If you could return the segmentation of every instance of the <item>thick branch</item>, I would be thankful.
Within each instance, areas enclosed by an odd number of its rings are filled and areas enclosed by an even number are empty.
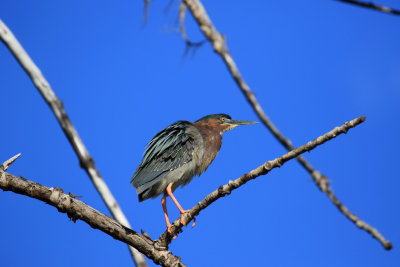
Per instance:
[[[297,157],[303,153],[309,151],[341,134],[346,133],[350,129],[365,121],[365,117],[359,117],[338,127],[310,142],[296,149],[295,149],[280,157],[271,161],[267,161],[256,169],[225,185],[219,187],[219,188],[208,195],[187,213],[184,220],[186,225],[197,215],[204,209],[220,198],[225,196],[249,181],[263,175],[265,175],[275,168],[280,167],[285,163],[290,160]],[[365,230],[371,234],[375,238],[388,250],[392,247],[391,243],[380,234],[378,230],[363,221],[359,219],[338,201],[336,202],[332,200],[342,212],[360,228]],[[183,226],[179,218],[172,224],[171,233],[165,232],[161,235],[158,241],[158,246],[163,247],[168,247],[172,237],[181,231]],[[331,191],[328,185],[327,193],[330,197]]]
[[[384,6],[377,5],[371,2],[364,2],[353,0],[335,0],[338,1],[343,2],[359,6],[371,9],[378,11],[395,15],[400,15],[400,11]]]
[[[32,60],[21,45],[8,27],[0,19],[0,38],[2,41],[9,49],[21,66],[29,76],[37,89],[51,109],[56,117],[64,133],[72,146],[80,161],[80,165],[86,171],[107,207],[116,220],[125,226],[130,227],[130,225],[128,221],[114,197],[96,167],[93,160],[71,122],[64,108],[62,103],[57,97],[49,84],[39,69]],[[136,265],[142,267],[147,266],[144,257],[133,248],[129,248]]]
[[[199,0],[183,0],[184,4],[188,7],[190,11],[203,33],[211,43],[216,53],[222,58],[232,77],[257,115],[263,123],[270,131],[277,140],[289,151],[296,149],[289,140],[282,134],[265,113],[252,91],[240,73],[238,68],[234,60],[227,47],[224,36],[217,31],[206,12],[205,8]],[[299,155],[296,160],[308,171],[313,180],[322,192],[326,193],[336,207],[340,203],[329,187],[329,179],[313,167],[306,159]],[[344,209],[338,208],[342,213],[354,223],[356,222],[344,212]],[[384,245],[387,250],[391,248]],[[368,231],[367,228],[361,228]]]
[[[21,177],[17,177],[5,172],[6,168],[4,163],[0,168],[0,188],[6,191],[10,191],[37,199],[57,208],[59,212],[66,213],[71,220],[75,221],[79,219],[85,222],[95,229],[98,229],[114,238],[123,242],[135,248],[152,260],[157,264],[164,266],[174,266],[172,267],[185,266],[178,257],[174,256],[169,250],[157,250],[152,241],[98,211],[81,201],[74,198],[72,194],[65,194],[59,187],[49,188],[38,183],[30,181]]]

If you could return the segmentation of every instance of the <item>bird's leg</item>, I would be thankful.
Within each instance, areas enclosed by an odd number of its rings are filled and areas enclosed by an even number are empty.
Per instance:
[[[166,223],[167,227],[167,230],[170,234],[171,232],[171,226],[168,215],[167,210],[166,203],[166,199],[167,195],[164,194],[164,195],[161,200],[164,213]],[[173,239],[177,238],[177,236],[176,234],[173,238]]]
[[[166,196],[165,193],[161,200],[162,205],[164,213],[166,224],[169,234],[171,232],[170,228],[171,226],[168,215],[166,203]]]
[[[183,219],[184,217],[184,213],[186,213],[190,211],[191,210],[184,210],[181,206],[177,200],[174,196],[171,189],[173,183],[171,183],[167,186],[166,191],[167,193],[171,198],[174,202],[178,208],[181,214],[181,223],[186,226],[186,225]],[[194,220],[192,227],[194,226],[195,222],[195,217]]]

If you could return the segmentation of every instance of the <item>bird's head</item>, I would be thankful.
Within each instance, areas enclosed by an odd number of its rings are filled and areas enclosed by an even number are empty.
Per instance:
[[[231,130],[240,125],[244,125],[255,124],[259,122],[248,121],[244,120],[232,120],[230,116],[226,114],[213,114],[204,117],[196,121],[195,124],[205,125],[219,131],[221,134],[226,131]]]

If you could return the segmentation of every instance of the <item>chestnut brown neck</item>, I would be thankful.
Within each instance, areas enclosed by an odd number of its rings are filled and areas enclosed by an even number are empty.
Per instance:
[[[219,124],[218,120],[210,119],[209,120],[196,122],[194,123],[195,127],[199,130],[203,138],[203,159],[200,168],[201,173],[205,171],[215,158],[219,151],[221,147],[222,143],[222,133]]]

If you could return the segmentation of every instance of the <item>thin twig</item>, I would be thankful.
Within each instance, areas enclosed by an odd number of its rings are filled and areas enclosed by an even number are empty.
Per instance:
[[[152,260],[157,264],[164,266],[185,266],[181,261],[179,257],[175,256],[168,250],[160,250],[156,249],[154,242],[147,237],[141,235],[120,223],[119,223],[106,215],[101,213],[90,206],[68,194],[65,194],[61,188],[55,187],[50,188],[24,178],[15,176],[5,172],[2,167],[0,170],[0,188],[4,190],[28,196],[42,201],[57,208],[59,212],[66,213],[72,221],[81,220],[85,222],[95,229],[98,229],[114,238],[123,242],[135,248]]]
[[[6,171],[7,171],[7,170],[12,163],[21,156],[21,153],[19,153],[8,160],[6,161],[0,166],[1,170]]]
[[[185,19],[186,11],[187,9],[185,4],[183,3],[182,2],[179,8],[179,16],[180,26],[180,30],[182,37],[186,42],[188,39],[185,28]]]
[[[256,169],[225,185],[219,187],[219,188],[208,195],[188,212],[184,218],[185,224],[186,225],[203,210],[218,199],[229,194],[234,190],[251,180],[268,173],[273,169],[281,166],[288,161],[299,156],[302,153],[309,151],[341,134],[346,133],[350,129],[365,121],[365,117],[360,117],[345,123],[342,126],[334,128],[333,130],[302,146],[289,152],[282,156],[271,161],[267,161]],[[344,206],[338,201],[337,207],[361,229],[363,229],[370,233],[375,238],[387,249],[391,248],[391,243],[380,234],[378,230],[359,219]],[[158,246],[167,248],[173,237],[181,231],[183,226],[179,218],[171,225],[171,233],[165,231],[156,242],[158,242]]]
[[[206,39],[198,42],[194,42],[189,39],[186,32],[185,25],[185,18],[187,7],[183,2],[182,2],[179,8],[179,16],[180,30],[182,38],[185,42],[186,45],[183,57],[184,59],[188,54],[192,47],[193,48],[192,52],[192,56],[194,56],[197,51],[202,45],[206,43]]]
[[[248,85],[243,78],[232,56],[227,47],[225,37],[219,33],[211,21],[202,3],[198,0],[182,0],[189,9],[200,29],[212,45],[215,52],[222,58],[232,77],[259,118],[270,131],[277,140],[289,151],[295,149],[290,140],[285,137],[277,128],[266,114]],[[302,156],[298,156],[296,159],[309,173],[313,180],[321,191],[327,194],[333,203],[338,207],[337,203],[340,203],[329,187],[329,179],[317,170],[307,161]],[[344,210],[339,208],[342,213],[353,222],[356,222],[344,213]],[[365,230],[373,227],[365,223],[367,227],[361,228]],[[391,247],[383,245],[386,249],[390,249]]]
[[[96,167],[93,160],[71,122],[64,108],[62,103],[57,97],[38,67],[35,64],[21,45],[8,27],[0,19],[0,38],[14,56],[21,66],[29,76],[40,93],[55,115],[64,133],[72,146],[80,161],[80,166],[86,171],[107,207],[116,220],[125,226],[130,227],[130,225],[128,221],[114,197]],[[141,267],[147,266],[144,257],[134,249],[129,247],[130,252],[135,262],[136,266]]]
[[[150,0],[144,0],[144,4],[143,17],[144,22],[147,23],[148,19],[148,12],[149,8]]]
[[[393,9],[385,6],[377,5],[371,2],[364,2],[353,0],[335,0],[338,1],[347,3],[371,9],[378,11],[395,15],[400,15],[400,10]]]

